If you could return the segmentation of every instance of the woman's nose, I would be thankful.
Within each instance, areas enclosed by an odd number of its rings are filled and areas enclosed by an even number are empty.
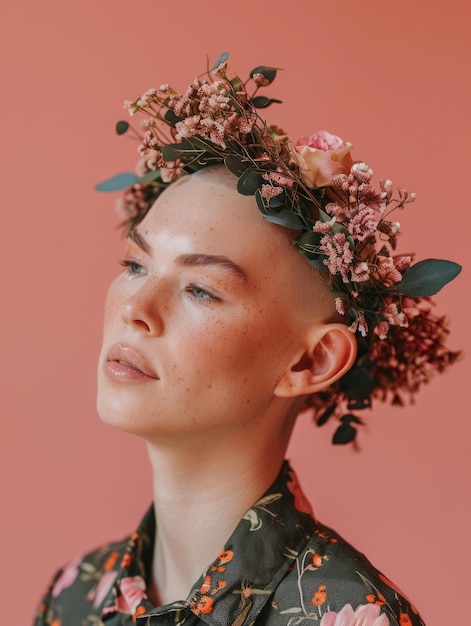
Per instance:
[[[163,330],[163,321],[160,309],[160,303],[162,295],[153,283],[153,281],[146,281],[139,289],[125,300],[122,305],[122,317],[125,322],[139,330],[151,335],[160,335]]]

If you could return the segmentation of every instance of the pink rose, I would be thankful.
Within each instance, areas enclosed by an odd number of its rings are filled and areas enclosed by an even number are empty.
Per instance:
[[[327,131],[321,130],[309,136],[304,135],[297,140],[296,145],[306,145],[312,148],[316,148],[325,151],[332,151],[338,148],[344,144],[343,140],[339,137],[331,134]]]
[[[351,605],[347,604],[338,612],[329,611],[323,615],[319,626],[389,626],[389,621],[385,613],[380,614],[381,609],[380,606],[374,604],[360,605],[354,611]]]
[[[326,131],[320,131],[308,137],[306,136],[301,137],[296,143],[295,149],[303,183],[310,188],[317,188],[327,186],[332,184],[333,176],[340,173],[348,173],[352,163],[350,152],[353,146],[349,143],[345,142],[337,136],[331,134]]]

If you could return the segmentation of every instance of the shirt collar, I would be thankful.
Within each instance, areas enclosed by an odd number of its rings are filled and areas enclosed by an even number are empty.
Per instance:
[[[154,608],[145,596],[145,581],[150,581],[155,530],[155,521],[153,507],[147,512],[138,529],[131,537],[124,552],[118,577],[104,604],[103,617],[122,608],[125,599],[138,624],[141,617],[176,611],[189,610],[210,626],[225,626],[229,623],[245,624],[253,622],[314,531],[315,525],[310,506],[289,463],[285,462],[276,480],[263,496],[246,513],[218,555],[196,583],[185,602]]]

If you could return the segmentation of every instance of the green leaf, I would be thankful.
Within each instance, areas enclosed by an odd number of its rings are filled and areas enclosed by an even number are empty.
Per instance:
[[[360,400],[368,399],[376,385],[376,380],[367,368],[359,367],[354,367],[342,377],[340,383],[340,389],[350,397]]]
[[[332,219],[333,218],[320,208],[319,209],[319,217],[321,222],[324,223],[330,222]]]
[[[192,144],[188,140],[184,140],[179,143],[170,144],[161,146],[160,150],[161,150],[163,157],[165,161],[171,161],[175,160],[184,156],[195,156],[199,153]]]
[[[143,176],[139,178],[138,182],[141,184],[145,185],[150,183],[160,178],[160,169],[156,169],[158,170],[154,170],[146,172]]]
[[[164,117],[165,121],[167,121],[170,125],[175,126],[178,122],[182,121],[183,118],[178,116],[172,109],[168,109],[165,114]]]
[[[263,75],[265,79],[271,83],[275,78],[277,73],[277,69],[272,67],[258,66],[250,72],[250,78],[254,79],[253,78],[254,74],[259,74]]]
[[[126,133],[129,128],[129,124],[127,121],[121,120],[116,123],[116,129],[115,127],[116,132],[118,135],[122,135]]]
[[[321,426],[325,424],[333,414],[335,410],[337,405],[335,403],[330,406],[317,418],[316,422],[318,426]]]
[[[254,195],[256,191],[260,188],[263,183],[263,179],[261,175],[248,169],[241,175],[238,181],[237,188],[238,192],[244,195]]]
[[[228,60],[229,54],[228,52],[225,52],[221,53],[217,60],[214,63],[212,69],[213,71],[217,69],[220,65],[226,61]]]
[[[401,293],[407,296],[418,297],[427,297],[438,293],[444,286],[455,278],[460,273],[462,269],[460,265],[451,261],[435,259],[429,259],[418,262],[404,272],[401,282],[394,286]]]
[[[333,444],[337,444],[344,445],[350,443],[355,439],[357,431],[355,428],[348,423],[342,423],[335,432],[333,438]]]
[[[268,213],[264,215],[264,219],[269,222],[294,230],[298,230],[302,228],[302,223],[298,216],[292,212],[286,209],[274,214],[270,214]]]
[[[324,273],[325,273],[329,272],[326,266],[323,262],[324,257],[322,257],[318,255],[314,256],[310,256],[306,253],[305,255],[310,265],[316,269]]]
[[[283,192],[276,196],[275,196],[269,200],[269,205],[270,209],[277,211],[277,210],[280,211],[286,205],[285,200],[285,193]],[[293,214],[293,212],[286,209],[289,213]]]
[[[269,106],[274,103],[281,103],[282,101],[277,99],[269,98],[268,98],[264,96],[257,96],[253,98],[250,101],[255,108],[265,108]]]
[[[239,177],[249,168],[251,164],[249,160],[244,158],[237,155],[228,155],[224,160],[225,167],[232,173],[236,176]]]
[[[95,190],[103,192],[108,192],[122,190],[126,189],[139,182],[139,178],[134,174],[126,172],[125,173],[121,173],[115,176],[95,185]]]

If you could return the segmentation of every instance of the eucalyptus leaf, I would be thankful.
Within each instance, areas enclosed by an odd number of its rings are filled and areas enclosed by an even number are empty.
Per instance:
[[[139,178],[135,174],[124,172],[116,175],[102,182],[95,185],[95,190],[103,192],[109,192],[127,189],[138,182],[139,182]]]
[[[116,123],[115,131],[116,130],[117,135],[122,135],[126,133],[129,128],[129,124],[127,121],[121,120]]]
[[[332,217],[325,212],[325,211],[320,208],[319,209],[319,217],[321,222],[324,223],[330,222],[332,219]]]
[[[277,212],[279,212],[282,208],[286,206],[286,202],[285,193],[283,192],[275,196],[269,200],[269,207]],[[289,213],[294,214],[293,212],[286,209]],[[302,222],[300,222],[301,226],[302,228]]]
[[[281,103],[282,101],[278,99],[268,98],[264,96],[257,96],[253,98],[252,98],[250,102],[252,103],[255,108],[265,108],[269,106],[274,103]]]
[[[314,268],[324,273],[326,273],[329,271],[323,261],[325,257],[321,257],[316,255],[316,256],[311,257],[307,257],[308,259],[309,264]]]
[[[407,296],[418,297],[427,297],[438,293],[444,286],[455,278],[460,273],[462,268],[459,264],[447,260],[431,259],[426,259],[415,264],[405,271],[402,277],[402,281],[395,286],[399,292]]]
[[[344,445],[350,443],[355,439],[357,431],[355,428],[348,423],[342,423],[335,432],[332,440],[333,444],[337,444]]]
[[[237,177],[241,176],[250,166],[251,164],[249,160],[244,158],[237,155],[230,155],[224,158],[224,163],[226,168]]]
[[[139,178],[138,182],[141,184],[145,185],[155,181],[156,180],[161,177],[160,169],[156,169],[158,170],[152,170],[148,172],[146,172],[143,176]]]
[[[274,214],[268,213],[264,215],[264,219],[269,222],[294,230],[299,230],[302,226],[301,220],[292,212],[287,210],[283,210],[278,213]]]
[[[173,126],[175,126],[180,120],[181,122],[183,118],[179,117],[172,109],[168,109],[164,115],[164,119],[168,122]]]
[[[347,394],[347,396],[360,400],[361,399],[368,399],[376,385],[376,380],[368,369],[361,367],[354,367],[341,378],[340,385],[341,390]]]
[[[321,238],[321,234],[311,231],[309,232],[304,232],[300,235],[296,241],[297,246],[303,249],[315,251],[318,247],[320,243]]]
[[[163,157],[165,161],[172,161],[182,157],[182,154],[194,154],[196,155],[198,151],[194,147],[189,141],[183,140],[182,142],[171,144],[161,146],[161,150]]]
[[[226,50],[226,52],[221,53],[217,60],[214,63],[212,68],[213,72],[215,70],[223,63],[229,58],[229,54]]]
[[[316,422],[318,426],[320,426],[324,425],[333,414],[336,408],[336,404],[333,404],[325,410],[317,419]]]
[[[254,74],[259,74],[263,75],[266,80],[270,83],[275,79],[277,72],[277,68],[262,66],[258,66],[250,72],[250,77],[253,79]]]
[[[237,187],[237,191],[243,195],[254,195],[256,191],[260,188],[263,183],[263,179],[261,175],[257,173],[250,170],[246,170],[240,177],[238,181]]]

